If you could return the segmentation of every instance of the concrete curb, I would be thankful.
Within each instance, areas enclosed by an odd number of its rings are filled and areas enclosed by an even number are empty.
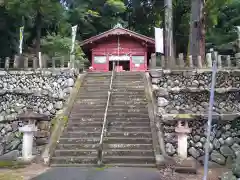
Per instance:
[[[165,151],[164,144],[158,134],[156,118],[157,117],[154,112],[155,107],[154,106],[154,102],[152,90],[151,86],[151,82],[149,79],[150,77],[148,73],[145,73],[144,75],[145,93],[147,98],[148,104],[148,110],[150,122],[152,135],[153,142],[153,146],[155,157],[157,167],[163,166],[165,164],[164,161],[165,161],[164,158]]]

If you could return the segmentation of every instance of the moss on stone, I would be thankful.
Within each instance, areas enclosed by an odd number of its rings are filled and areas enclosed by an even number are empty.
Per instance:
[[[102,171],[108,168],[109,168],[113,167],[109,165],[103,165],[105,166],[95,168],[95,170],[100,171]]]

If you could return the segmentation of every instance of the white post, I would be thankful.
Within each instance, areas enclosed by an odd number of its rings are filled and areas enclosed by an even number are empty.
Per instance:
[[[39,68],[41,69],[43,65],[42,62],[42,55],[40,51],[38,55],[39,55]]]
[[[22,153],[22,157],[23,161],[28,161],[32,159],[33,157],[32,153],[33,145],[33,140],[34,132],[38,131],[37,130],[37,126],[36,128],[34,124],[30,124],[32,125],[26,125],[22,127],[19,128],[19,131],[23,133],[23,138]]]
[[[207,53],[206,56],[207,67],[210,68],[212,67],[212,60],[211,53]]]
[[[178,125],[175,129],[176,134],[177,132],[178,140],[178,153],[179,157],[183,159],[187,159],[188,152],[187,149],[188,144],[187,143],[187,138],[189,133],[191,133],[191,128],[188,127],[188,123],[186,121],[184,126],[182,126],[181,121],[178,121]]]

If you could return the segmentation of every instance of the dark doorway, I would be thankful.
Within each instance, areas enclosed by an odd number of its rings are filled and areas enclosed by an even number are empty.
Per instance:
[[[109,61],[109,71],[112,71],[113,69],[113,61]]]
[[[123,70],[128,71],[130,71],[130,61],[118,61],[117,63],[116,61],[116,66],[122,66]]]
[[[118,66],[122,66],[123,70],[126,71],[130,71],[130,61],[115,61],[115,67]],[[109,71],[112,71],[113,69],[113,68],[114,64],[113,66],[114,62],[113,61],[109,61]]]

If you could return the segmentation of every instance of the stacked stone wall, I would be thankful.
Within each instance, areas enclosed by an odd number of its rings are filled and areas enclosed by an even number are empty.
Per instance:
[[[152,79],[153,88],[156,96],[156,101],[158,105],[158,111],[163,128],[165,147],[166,152],[171,156],[177,156],[177,135],[175,132],[175,127],[177,127],[177,118],[179,114],[187,114],[193,117],[188,120],[188,124],[192,131],[188,136],[188,156],[193,157],[203,164],[204,156],[204,149],[206,141],[206,136],[210,91],[212,71],[207,69],[205,70],[160,70],[150,72]],[[210,163],[214,165],[224,165],[231,164],[240,154],[240,89],[240,70],[219,70],[217,73],[216,80],[214,104],[213,109],[213,120],[210,141]]]
[[[22,134],[17,129],[27,123],[19,120],[17,116],[30,108],[35,112],[40,114],[44,114],[50,117],[51,119],[56,115],[57,111],[61,110],[73,87],[77,76],[77,72],[67,69],[44,69],[46,70],[22,71],[0,71],[0,160],[3,159],[15,158],[20,155],[22,147]],[[35,155],[39,153],[47,142],[50,135],[51,122],[43,122],[45,121],[37,123],[38,130],[35,135],[34,148],[33,152]]]

